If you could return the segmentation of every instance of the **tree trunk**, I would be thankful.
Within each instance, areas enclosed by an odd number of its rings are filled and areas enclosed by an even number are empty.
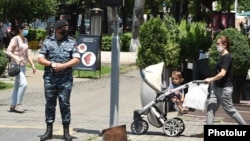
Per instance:
[[[112,8],[111,7],[107,7],[107,11],[108,25],[108,34],[110,34],[114,32],[114,31],[111,26],[115,23],[113,23],[114,20],[112,16]]]
[[[201,0],[196,0],[196,4],[197,2],[195,9],[195,15],[193,21],[202,21],[202,20],[201,16],[202,18],[201,11]]]
[[[144,11],[144,8],[145,0],[135,0],[133,13],[132,30],[132,35],[131,40],[130,51],[136,51],[139,45],[139,39],[138,41],[139,34],[139,30],[140,26],[144,21],[143,15]]]
[[[244,78],[234,78],[233,83],[233,93],[232,97],[233,99],[233,103],[235,103],[239,104],[241,99],[241,97],[243,93],[243,90],[244,86],[243,88],[245,80]]]
[[[138,38],[136,39],[131,38],[133,39],[131,39],[130,50],[132,52],[136,52],[138,47],[140,46],[140,43]]]

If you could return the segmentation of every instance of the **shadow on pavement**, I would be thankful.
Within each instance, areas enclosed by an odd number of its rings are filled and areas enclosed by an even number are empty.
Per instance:
[[[240,113],[243,118],[247,123],[248,124],[250,124],[250,101],[242,101],[238,104],[234,104],[234,106]],[[232,118],[228,115],[226,113],[222,107],[221,105],[216,113],[215,117],[219,117],[223,118],[223,121],[226,122],[233,123],[237,123],[232,119],[234,118]],[[193,111],[195,112],[191,112],[188,114],[193,115],[206,116],[206,112],[205,112],[198,110]]]

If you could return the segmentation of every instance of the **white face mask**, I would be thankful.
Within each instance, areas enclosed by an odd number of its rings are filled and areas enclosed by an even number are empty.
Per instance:
[[[218,52],[222,52],[223,48],[221,46],[217,46],[217,50]]]

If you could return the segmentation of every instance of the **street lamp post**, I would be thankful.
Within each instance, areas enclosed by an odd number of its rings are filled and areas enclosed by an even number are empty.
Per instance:
[[[101,55],[100,51],[102,47],[102,24],[103,14],[103,10],[99,8],[94,8],[90,10],[90,35],[95,35],[100,37],[99,44],[98,54],[97,57],[98,57],[97,60],[99,60],[99,63],[96,63],[96,69],[99,70],[101,70],[101,63],[100,65],[101,59]],[[101,74],[102,73],[98,74],[101,75]],[[102,71],[98,71],[100,72]]]
[[[112,41],[112,47],[111,58],[112,56],[111,63],[111,93],[110,98],[111,96],[110,111],[110,127],[113,127],[118,125],[119,98],[119,71],[120,57],[120,53],[119,34],[118,15],[118,6],[124,6],[124,0],[104,0],[106,1],[102,1],[104,6],[111,6],[112,8],[112,17],[114,24],[114,35]]]
[[[90,30],[90,34],[93,35],[101,36],[102,34],[102,20],[103,10],[99,8],[93,8],[92,10],[91,8],[90,15],[91,15],[90,19],[91,17],[90,22],[91,23]]]
[[[118,125],[118,121],[119,105],[119,73],[120,55],[120,48],[119,39],[118,26],[119,28],[118,21],[118,17],[117,13],[118,8],[116,7],[112,7],[112,16],[114,20],[114,35],[112,41],[112,57],[111,64],[112,68],[111,73],[111,97],[110,114],[110,127],[112,127]]]

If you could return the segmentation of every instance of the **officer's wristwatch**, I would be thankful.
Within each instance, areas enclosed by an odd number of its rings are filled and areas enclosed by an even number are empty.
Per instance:
[[[53,67],[57,67],[57,64],[55,63],[50,63],[50,67],[55,68]]]

